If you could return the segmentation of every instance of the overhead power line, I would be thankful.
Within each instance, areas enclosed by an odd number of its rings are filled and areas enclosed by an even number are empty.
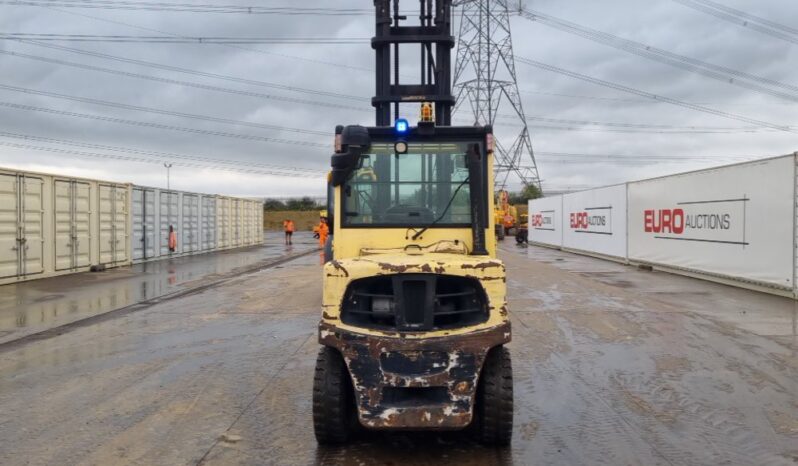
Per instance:
[[[228,165],[238,167],[255,168],[269,170],[274,170],[303,175],[321,176],[324,172],[323,170],[299,167],[270,164],[254,161],[243,161],[174,153],[131,148],[60,139],[24,134],[0,131],[0,137],[49,143],[98,150],[129,153],[137,155],[152,156],[167,160],[180,159],[217,165]]]
[[[677,54],[655,47],[596,30],[543,13],[528,9],[522,9],[519,14],[525,18],[559,30],[568,33],[646,58],[678,68],[715,79],[730,84],[795,102],[798,102],[798,87],[724,66],[717,65]],[[754,83],[760,83],[765,85],[783,89],[790,92],[779,91]],[[741,78],[752,82],[740,81]]]
[[[145,121],[131,120],[105,116],[93,115],[42,107],[19,104],[10,102],[0,101],[0,107],[12,108],[18,110],[30,111],[106,122],[181,132],[246,140],[280,144],[314,147],[329,149],[331,144],[326,144],[309,141],[301,141],[269,137],[200,129],[161,124]]]
[[[774,37],[796,44],[798,44],[798,32],[793,28],[776,23],[717,3],[705,0],[672,0],[678,3],[693,9],[710,15],[715,17],[759,32]]]
[[[787,132],[796,133],[798,131],[788,126],[781,125],[730,113],[702,106],[655,94],[597,78],[526,58],[515,56],[516,60],[522,63],[542,69],[613,89],[651,99],[665,102],[674,105],[722,117],[760,126]]]
[[[92,71],[100,72],[163,83],[212,91],[278,101],[308,105],[359,111],[372,111],[367,107],[358,107],[314,100],[307,100],[229,88],[181,80],[160,77],[95,66],[23,53],[0,50],[0,54],[29,59],[61,66],[67,66]],[[251,82],[265,87],[284,88],[290,91],[329,96],[354,100],[368,100],[363,98],[341,94],[337,95],[323,91],[319,91],[289,86],[285,86],[257,81]],[[179,72],[200,75],[207,75],[211,74],[197,71],[183,69]],[[215,77],[232,81],[249,81],[249,80],[226,77],[220,75]],[[164,64],[163,69],[170,68]]]
[[[193,119],[225,124],[271,130],[326,136],[331,136],[332,132],[287,127],[223,118],[172,111],[148,107],[138,106],[89,98],[80,97],[1,84],[0,89],[15,92],[23,93],[31,95],[36,95],[97,105],[136,111]]]
[[[68,66],[86,70],[106,73],[207,90],[275,100],[283,100],[295,103],[301,103],[341,109],[348,109],[360,111],[373,111],[366,107],[355,107],[316,101],[307,101],[222,87],[135,73],[45,57],[15,52],[0,50],[0,54],[35,60],[62,66]],[[701,133],[758,132],[757,128],[747,127],[739,128],[661,125],[618,123],[557,119],[541,117],[527,117],[527,120],[541,121],[550,123],[570,125],[586,125],[664,130],[657,133],[672,133],[676,132]],[[298,92],[326,95],[360,101],[369,101],[367,97],[340,94],[263,82],[237,78],[181,68],[177,68],[176,71],[231,80],[237,82],[254,83],[268,87],[285,88]],[[577,131],[583,128],[566,127],[537,126],[537,128],[558,130]],[[175,67],[146,62],[151,65],[166,69],[175,69]],[[506,119],[515,118],[509,115],[497,115],[498,118]],[[640,131],[607,131],[599,130],[599,132],[642,132]],[[121,57],[112,57],[125,61],[132,61]]]
[[[165,11],[185,12],[266,15],[313,16],[348,16],[373,15],[373,10],[361,8],[332,8],[280,6],[275,7],[261,6],[231,5],[160,2],[120,1],[106,0],[102,1],[80,0],[75,1],[57,0],[2,0],[0,4],[24,6],[36,6],[82,8],[105,9]]]
[[[313,89],[258,80],[196,70],[170,65],[125,57],[52,44],[32,41],[18,41],[22,43],[99,58],[169,71],[217,79],[250,85],[294,92],[352,100],[371,101],[366,97],[328,91]]]
[[[83,157],[110,159],[138,162],[160,164],[164,161],[130,156],[81,151],[54,147],[40,146],[7,142],[0,141],[0,146],[10,147],[14,148],[49,152],[72,155]],[[174,161],[168,158],[168,162],[178,165],[189,167],[205,169],[262,175],[286,176],[297,177],[310,177],[310,175],[299,174],[295,173],[291,174],[275,171],[251,169],[231,167],[209,166],[197,163],[181,161]]]
[[[146,36],[114,35],[66,34],[36,33],[14,33],[0,32],[0,39],[34,40],[43,41],[92,42],[135,43],[169,43],[182,44],[186,43],[205,44],[270,44],[293,45],[340,45],[369,43],[370,39],[366,38],[311,37],[202,37]]]

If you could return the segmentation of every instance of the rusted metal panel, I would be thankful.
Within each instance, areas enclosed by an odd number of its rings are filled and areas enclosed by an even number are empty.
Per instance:
[[[509,342],[511,333],[510,322],[505,322],[492,328],[463,335],[413,339],[397,336],[392,337],[376,336],[342,329],[329,323],[321,322],[319,329],[319,343],[339,350],[344,358],[355,388],[359,419],[364,426],[376,429],[426,429],[447,430],[465,428],[472,420],[476,390],[482,365],[489,350],[494,347]],[[386,397],[389,389],[443,388],[441,398],[411,403],[403,403]]]

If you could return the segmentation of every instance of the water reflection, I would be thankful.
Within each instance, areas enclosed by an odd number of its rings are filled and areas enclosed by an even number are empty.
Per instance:
[[[95,273],[83,273],[10,285],[0,286],[0,342],[12,340],[21,336],[150,299],[191,286],[198,280],[211,276],[228,272],[289,253],[308,249],[315,246],[315,242],[308,233],[308,238],[298,237],[293,247],[284,248],[281,244],[283,238],[272,233],[267,233],[264,245],[192,256],[182,257],[146,263]]]

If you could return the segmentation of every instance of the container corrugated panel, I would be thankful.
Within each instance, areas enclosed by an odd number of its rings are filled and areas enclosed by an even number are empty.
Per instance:
[[[193,253],[199,251],[200,247],[200,238],[199,227],[200,223],[199,198],[199,194],[194,194],[182,193],[182,219],[180,232],[178,232],[182,240],[182,245],[181,249],[182,253]]]
[[[216,249],[218,245],[217,240],[216,213],[217,215],[217,200],[215,196],[202,196],[201,201],[201,249],[204,251],[208,251]]]
[[[91,253],[90,246],[92,238],[91,217],[91,195],[97,188],[97,184],[87,181],[71,179],[54,179],[54,197],[55,269],[59,271],[83,268],[91,265]]]
[[[152,189],[136,187],[132,191],[132,257],[134,261],[140,261],[157,257],[159,249],[156,235],[157,231],[157,196],[159,191]]]
[[[231,198],[219,196],[217,199],[217,215],[216,219],[218,248],[221,249],[225,249],[229,248],[231,243],[230,238],[230,232]]]
[[[8,278],[19,279],[43,273],[45,269],[44,256],[45,228],[44,223],[44,195],[45,180],[52,181],[44,176],[24,173],[1,173],[0,178],[0,279]]]
[[[242,237],[242,208],[243,200],[233,198],[231,201],[231,247],[238,247],[241,245]]]
[[[130,185],[12,170],[0,170],[0,284],[86,271],[94,265],[116,266],[130,264],[130,219],[129,215]]]
[[[251,245],[253,241],[252,234],[253,215],[252,208],[252,202],[248,200],[242,200],[242,245]]]
[[[100,243],[99,250],[99,263],[106,265],[119,265],[129,261],[128,247],[129,243],[128,220],[128,204],[130,200],[128,186],[124,185],[101,183],[98,188],[99,194],[98,214],[99,236]]]
[[[159,197],[158,201],[159,209],[158,229],[159,233],[158,238],[159,252],[158,256],[168,256],[170,253],[168,245],[169,231],[170,227],[175,229],[179,228],[180,222],[180,210],[179,193],[172,191],[159,191]]]

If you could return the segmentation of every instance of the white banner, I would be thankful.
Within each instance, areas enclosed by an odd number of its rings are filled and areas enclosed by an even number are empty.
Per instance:
[[[793,261],[795,185],[795,159],[792,155],[768,160],[688,173],[629,184],[629,259],[749,280],[785,288],[793,288]]]
[[[557,196],[541,198],[529,201],[528,216],[528,241],[560,247],[562,246],[562,228],[563,224],[562,217],[562,196]]]
[[[626,259],[627,224],[626,220],[627,196],[626,184],[624,184],[563,195],[563,247],[597,253]]]

